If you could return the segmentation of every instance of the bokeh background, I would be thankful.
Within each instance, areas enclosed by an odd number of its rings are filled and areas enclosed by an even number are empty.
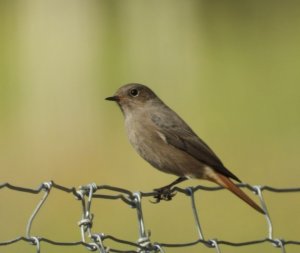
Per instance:
[[[179,113],[216,152],[231,170],[247,183],[280,187],[299,187],[300,99],[300,5],[298,1],[274,1],[140,0],[0,0],[0,163],[1,181],[32,188],[39,186],[42,182],[52,180],[68,187],[82,185],[93,182],[121,187],[134,191],[148,191],[171,182],[175,177],[158,172],[136,155],[127,140],[123,125],[123,118],[117,106],[103,99],[112,95],[119,86],[129,82],[140,82],[148,85],[172,108]],[[238,242],[264,238],[268,235],[264,218],[226,191],[197,193],[197,202],[206,237]],[[145,200],[144,209],[147,229],[152,230],[152,241],[176,243],[197,240],[188,197],[178,195],[173,201],[154,205]],[[81,240],[78,225],[81,213],[80,203],[70,195],[54,190],[33,224],[32,234],[60,241],[72,241]],[[121,201],[94,200],[92,210],[95,215],[93,232],[102,232],[133,241],[137,240],[138,232],[134,209],[127,208]],[[41,197],[2,189],[0,193],[0,241],[9,240],[25,233],[26,221]],[[299,240],[300,194],[276,194],[266,192],[265,196],[274,225],[275,238]],[[270,244],[238,248],[222,246],[222,252],[280,252]],[[1,247],[1,252],[36,252],[34,247],[21,242],[10,246]],[[61,248],[42,243],[42,252],[87,252],[83,247]],[[168,249],[167,252],[214,252],[199,245],[183,249]],[[205,182],[193,180],[180,185],[183,187],[198,184],[213,185]],[[299,247],[287,246],[287,252],[299,252]]]

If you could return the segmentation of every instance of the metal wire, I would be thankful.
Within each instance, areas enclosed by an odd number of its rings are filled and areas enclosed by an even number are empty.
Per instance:
[[[267,233],[265,238],[241,242],[232,242],[219,239],[214,239],[206,240],[203,233],[194,195],[198,191],[218,191],[224,189],[220,187],[209,187],[201,186],[184,188],[174,187],[171,192],[182,194],[190,198],[192,211],[195,225],[199,239],[195,241],[176,243],[152,242],[150,233],[146,228],[142,210],[143,204],[143,198],[151,198],[157,193],[153,192],[132,192],[126,189],[105,185],[97,185],[94,183],[78,187],[78,188],[73,187],[69,188],[52,182],[45,182],[35,189],[17,186],[7,183],[0,184],[0,190],[5,189],[33,194],[38,194],[43,191],[45,192],[29,217],[26,228],[25,235],[20,235],[6,241],[0,241],[0,252],[2,247],[24,241],[35,247],[37,253],[42,252],[40,244],[45,243],[58,246],[79,246],[84,247],[88,250],[103,253],[113,252],[124,253],[134,253],[138,252],[143,253],[166,252],[167,248],[183,248],[201,244],[214,249],[218,253],[222,252],[222,245],[234,247],[245,247],[251,245],[270,244],[280,249],[282,253],[286,253],[286,246],[291,245],[298,246],[300,251],[300,240],[293,240],[274,238],[273,231],[272,220],[268,210],[267,205],[263,196],[263,192],[267,191],[275,193],[300,193],[300,187],[292,188],[278,188],[267,186],[252,186],[248,184],[238,184],[237,186],[246,188],[254,192],[258,197],[265,214]],[[74,195],[76,200],[81,202],[82,208],[82,215],[81,219],[78,223],[80,229],[81,241],[64,242],[52,240],[47,238],[31,235],[31,228],[34,221],[39,212],[42,208],[53,188]],[[121,200],[129,207],[136,208],[138,225],[138,235],[137,242],[128,241],[111,235],[107,235],[101,232],[93,233],[92,228],[94,216],[91,209],[93,200],[98,199]],[[110,240],[122,248],[127,247],[128,251],[109,247]],[[104,194],[99,192],[104,190],[109,193]],[[129,249],[136,248],[133,250]]]

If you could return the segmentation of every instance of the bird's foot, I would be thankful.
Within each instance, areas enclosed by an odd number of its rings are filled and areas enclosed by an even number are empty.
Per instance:
[[[168,187],[161,187],[163,188],[154,189],[155,194],[154,197],[154,201],[150,201],[153,203],[158,203],[162,200],[168,201],[172,200],[172,198],[177,194],[173,192],[172,188]]]

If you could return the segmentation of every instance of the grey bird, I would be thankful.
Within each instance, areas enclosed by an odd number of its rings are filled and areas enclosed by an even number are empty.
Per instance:
[[[206,143],[198,137],[192,129],[149,88],[144,85],[136,83],[132,83],[120,87],[113,96],[105,98],[106,100],[115,101],[119,106],[125,117],[125,126],[129,141],[138,154],[147,161],[154,167],[163,172],[172,174],[178,176],[177,180],[168,185],[158,189],[155,189],[157,193],[156,197],[158,201],[162,199],[171,199],[172,197],[170,190],[172,186],[185,180],[190,178],[205,179],[213,182],[229,190],[247,203],[259,212],[264,214],[263,209],[259,206],[238,187],[230,180],[232,179],[241,182],[238,177],[233,174],[226,168],[218,157]]]

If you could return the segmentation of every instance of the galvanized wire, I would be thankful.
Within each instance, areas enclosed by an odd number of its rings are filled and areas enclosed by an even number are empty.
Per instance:
[[[0,252],[2,247],[24,241],[35,247],[37,253],[41,253],[41,243],[45,243],[60,246],[80,246],[92,251],[103,253],[113,252],[126,253],[134,253],[139,252],[143,253],[166,252],[168,248],[183,248],[201,244],[214,249],[218,253],[222,252],[222,245],[234,247],[245,247],[251,245],[270,244],[280,249],[282,253],[287,253],[286,246],[291,245],[298,246],[300,252],[300,230],[299,233],[299,240],[291,240],[279,238],[274,238],[273,231],[272,220],[267,207],[267,204],[263,196],[263,192],[267,191],[275,193],[300,193],[300,187],[292,188],[278,188],[267,186],[252,186],[248,184],[238,184],[238,186],[246,188],[254,192],[258,196],[262,208],[265,212],[266,225],[268,233],[265,238],[241,242],[232,242],[219,239],[205,239],[201,225],[199,212],[196,207],[195,197],[194,196],[197,191],[218,191],[224,189],[221,187],[209,187],[201,186],[184,188],[176,187],[172,188],[172,192],[182,194],[190,198],[191,207],[195,225],[199,239],[194,241],[178,243],[152,242],[150,232],[146,228],[142,210],[143,204],[142,198],[152,198],[157,192],[132,192],[126,189],[105,185],[97,185],[94,183],[78,187],[73,187],[69,188],[52,182],[45,182],[35,189],[17,186],[7,183],[0,184],[0,190],[6,188],[15,191],[23,192],[31,194],[37,194],[44,192],[42,197],[33,211],[28,220],[25,235],[20,235],[6,241],[0,241]],[[82,216],[79,222],[81,240],[67,242],[57,241],[42,237],[31,235],[31,229],[33,222],[45,203],[53,188],[74,195],[76,200],[81,202],[82,208]],[[138,222],[138,237],[136,242],[126,240],[101,232],[93,233],[92,227],[94,216],[91,210],[92,202],[97,198],[112,200],[122,200],[128,207],[136,209],[136,218]],[[111,240],[122,248],[127,247],[128,251],[109,247]],[[105,191],[105,194],[98,192]]]

